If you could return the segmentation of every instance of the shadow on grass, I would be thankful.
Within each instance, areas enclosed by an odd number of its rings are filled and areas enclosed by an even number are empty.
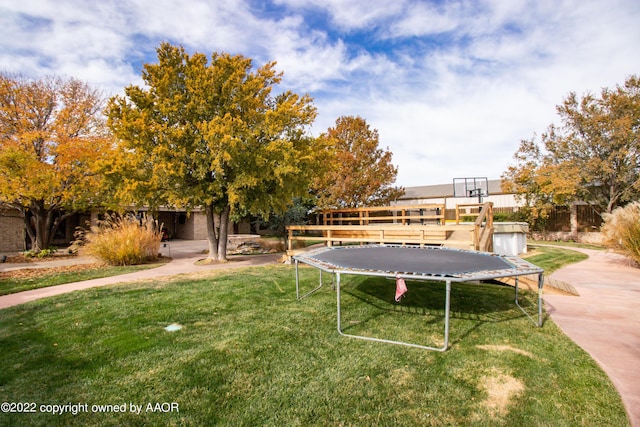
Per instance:
[[[446,283],[437,281],[407,281],[408,291],[399,303],[395,303],[395,280],[378,277],[361,278],[353,276],[343,282],[341,289],[343,304],[343,320],[356,317],[357,321],[348,321],[344,323],[343,331],[348,333],[355,328],[361,328],[367,324],[375,324],[388,315],[403,316],[399,322],[404,323],[418,321],[420,326],[432,331],[436,334],[443,331],[445,315]],[[514,291],[513,287],[481,283],[453,282],[451,291],[450,308],[451,330],[450,343],[457,343],[485,324],[497,324],[520,320],[527,317],[517,307],[514,302]],[[537,311],[536,293],[520,291],[519,298],[520,305],[532,315]],[[353,301],[365,304],[359,307]],[[358,312],[354,317],[349,314]],[[380,330],[385,327],[377,326]]]

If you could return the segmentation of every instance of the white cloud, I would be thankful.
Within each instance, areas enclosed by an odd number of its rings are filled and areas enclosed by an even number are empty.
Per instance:
[[[342,30],[349,31],[367,28],[386,22],[390,18],[396,16],[402,12],[407,1],[402,0],[398,0],[391,2],[387,0],[369,0],[364,2],[337,0],[276,0],[275,3],[285,6],[295,11],[316,10],[320,10],[328,15],[332,23]]]
[[[457,2],[446,3],[440,5],[423,2],[416,2],[409,5],[401,18],[391,25],[389,35],[393,37],[410,37],[439,34],[452,31],[460,27],[463,23],[461,16],[463,5]]]
[[[183,44],[189,52],[225,51],[250,56],[258,66],[275,59],[284,75],[284,87],[314,96],[320,114],[313,133],[325,131],[341,115],[359,115],[380,132],[381,145],[390,147],[399,170],[398,184],[406,186],[450,182],[453,177],[469,175],[499,177],[511,160],[520,140],[544,131],[547,125],[556,120],[555,107],[572,90],[579,94],[622,83],[627,75],[640,72],[640,54],[636,41],[640,39],[640,3],[634,0],[542,0],[425,1],[413,0],[356,2],[336,0],[276,0],[272,3],[248,0],[175,2],[170,0],[145,0],[88,2],[81,0],[0,0],[0,70],[34,75],[63,74],[81,78],[113,94],[132,83],[140,84],[140,64],[155,60],[155,49],[160,41]]]

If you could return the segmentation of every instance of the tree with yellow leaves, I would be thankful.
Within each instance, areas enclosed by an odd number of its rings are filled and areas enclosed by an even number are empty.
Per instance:
[[[119,157],[107,173],[120,183],[121,200],[154,207],[163,204],[190,209],[205,208],[210,261],[226,261],[227,227],[229,218],[252,214],[267,216],[272,212],[283,211],[295,197],[308,191],[309,182],[318,169],[323,150],[318,141],[306,133],[316,117],[316,111],[309,96],[303,96],[287,91],[274,95],[272,88],[281,81],[282,74],[274,71],[275,63],[269,63],[254,70],[251,58],[223,53],[213,53],[210,62],[201,52],[190,55],[181,47],[164,43],[157,49],[158,63],[145,65],[142,76],[147,87],[131,86],[125,89],[125,97],[116,96],[110,100],[108,109],[109,125],[118,139]]]
[[[65,218],[78,211],[100,204],[98,190],[101,178],[96,172],[96,164],[109,153],[110,141],[102,112],[103,100],[101,94],[79,80],[48,77],[40,80],[0,73],[0,203],[19,209],[24,213],[25,227],[35,252],[49,248],[56,230]]]
[[[530,212],[530,219],[544,218],[553,204],[565,205],[577,201],[583,201],[595,206],[600,213],[610,213],[616,208],[640,197],[640,77],[632,76],[612,90],[604,87],[599,98],[589,93],[581,98],[572,92],[557,109],[562,121],[562,126],[551,125],[541,137],[542,147],[533,140],[521,142],[519,149],[515,154],[516,164],[510,166],[503,176],[506,191],[514,191],[521,196]]]

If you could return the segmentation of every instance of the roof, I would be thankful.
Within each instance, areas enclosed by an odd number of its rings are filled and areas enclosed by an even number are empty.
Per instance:
[[[405,194],[397,199],[400,200],[425,199],[452,197],[454,196],[454,190],[453,183],[446,184],[432,185],[427,186],[405,187]],[[505,194],[501,188],[501,179],[496,179],[494,180],[488,180],[488,189],[489,195],[501,194]]]

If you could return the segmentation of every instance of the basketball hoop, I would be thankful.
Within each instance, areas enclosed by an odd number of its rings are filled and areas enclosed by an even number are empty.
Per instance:
[[[489,196],[488,187],[488,179],[485,177],[470,177],[466,178],[453,178],[454,192],[454,197],[462,197],[467,198],[474,197],[478,197],[478,203],[482,203],[484,197]]]

